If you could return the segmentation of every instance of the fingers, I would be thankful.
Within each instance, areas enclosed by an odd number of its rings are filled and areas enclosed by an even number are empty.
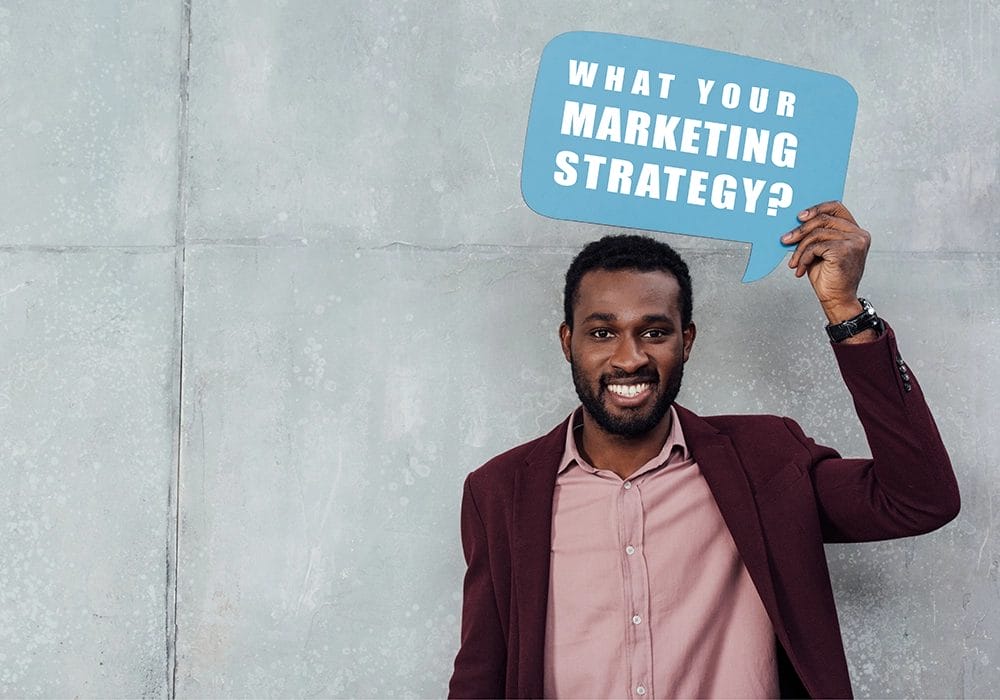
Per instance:
[[[842,202],[834,200],[822,203],[806,209],[799,213],[797,218],[801,221],[805,221],[814,217],[819,214],[826,214],[838,218],[844,219],[857,226],[857,222],[851,213]]]
[[[783,236],[782,241],[787,244],[798,244],[789,263],[789,267],[796,267],[803,250],[816,241],[841,240],[852,242],[859,247],[867,248],[870,238],[867,232],[844,219],[835,218],[825,214],[819,214]]]
[[[852,232],[861,230],[849,212],[841,206],[839,210],[829,211],[823,210],[829,205],[839,205],[839,203],[828,203],[805,210],[797,216],[803,222],[795,228],[783,235],[781,240],[786,244],[791,244],[799,242],[814,230],[822,228]],[[847,217],[835,215],[838,213],[846,213]]]
[[[829,258],[838,239],[837,232],[826,229],[814,232],[809,239],[799,244],[788,263],[788,267],[795,268],[795,277],[800,277],[808,272],[809,268],[816,260]]]
[[[848,226],[848,231],[841,228],[814,228],[800,238],[797,246],[788,263],[788,267],[796,269],[796,276],[800,278],[817,259],[832,260],[846,260],[854,258],[864,259],[870,246],[870,236],[868,232],[855,226]]]
[[[830,260],[860,255],[863,259],[870,245],[870,236],[866,230],[860,228],[850,211],[840,201],[829,201],[807,208],[798,214],[800,225],[780,237],[782,242],[796,247],[788,263],[789,267],[795,269],[797,278],[803,276],[812,264],[821,259]]]
[[[801,240],[792,255],[788,263],[789,268],[794,268],[796,277],[800,277],[807,272],[809,266],[818,258],[825,258],[829,256],[833,244],[841,240],[840,232],[832,229],[819,229],[811,232],[808,238]]]

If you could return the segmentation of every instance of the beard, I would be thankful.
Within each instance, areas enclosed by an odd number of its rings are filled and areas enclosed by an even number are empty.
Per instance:
[[[661,386],[657,376],[652,376],[621,373],[602,375],[596,388],[590,385],[575,361],[571,356],[570,361],[573,380],[577,394],[584,408],[605,432],[622,437],[633,438],[645,435],[659,424],[669,410],[680,390],[683,374],[683,362],[679,363],[676,368],[667,379],[665,386]],[[622,379],[635,379],[651,382],[654,393],[653,401],[651,406],[618,409],[622,414],[611,413],[604,404],[603,397],[608,390],[606,385]]]

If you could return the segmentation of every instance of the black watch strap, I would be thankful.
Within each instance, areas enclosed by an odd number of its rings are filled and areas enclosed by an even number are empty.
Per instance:
[[[884,321],[878,317],[872,305],[865,298],[858,298],[863,308],[862,312],[856,316],[840,323],[827,325],[826,330],[832,342],[836,343],[869,329],[875,330],[879,336],[884,332]]]

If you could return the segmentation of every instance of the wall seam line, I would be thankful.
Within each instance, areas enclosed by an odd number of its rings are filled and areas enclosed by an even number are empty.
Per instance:
[[[345,242],[332,239],[304,239],[300,237],[270,237],[266,240],[258,238],[185,238],[182,233],[182,240],[165,245],[67,245],[33,244],[0,245],[0,254],[28,253],[85,254],[93,252],[114,251],[137,255],[176,252],[180,246],[198,248],[334,248],[347,251],[374,252],[404,250],[451,253],[509,253],[576,254],[581,246],[574,244],[521,244],[489,243],[423,244],[401,241],[373,244],[351,241]],[[985,262],[1000,262],[1000,251],[980,250],[899,250],[877,249],[869,251],[869,257],[888,256],[925,260],[952,261],[979,260]],[[746,250],[720,246],[716,248],[669,242],[681,254],[707,257],[749,255]]]
[[[166,676],[168,700],[176,699],[177,683],[178,597],[181,524],[181,480],[184,415],[184,387],[186,259],[186,236],[188,201],[189,117],[188,113],[191,45],[192,41],[191,0],[181,0],[182,15],[181,28],[178,114],[177,167],[177,210],[174,240],[176,289],[175,296],[176,320],[175,339],[177,351],[175,447],[176,455],[169,493],[169,519],[167,549],[166,611]]]

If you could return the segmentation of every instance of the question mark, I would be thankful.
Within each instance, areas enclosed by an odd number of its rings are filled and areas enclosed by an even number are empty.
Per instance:
[[[776,182],[768,189],[771,196],[768,201],[767,215],[771,216],[775,216],[779,208],[786,208],[791,204],[792,200],[793,190],[789,184],[782,182]]]

